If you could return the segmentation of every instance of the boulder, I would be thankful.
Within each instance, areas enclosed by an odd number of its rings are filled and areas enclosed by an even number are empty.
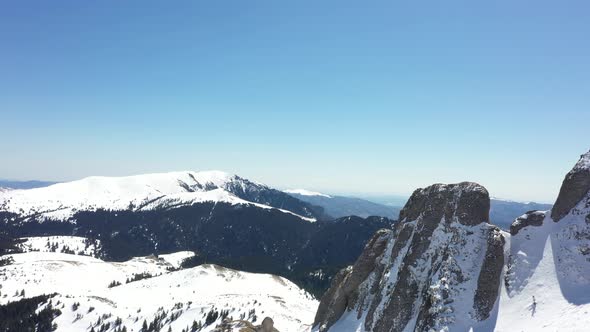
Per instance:
[[[529,226],[533,226],[537,227],[542,225],[546,215],[545,211],[528,211],[523,215],[519,217],[511,224],[510,229],[510,235],[516,235],[522,229]]]

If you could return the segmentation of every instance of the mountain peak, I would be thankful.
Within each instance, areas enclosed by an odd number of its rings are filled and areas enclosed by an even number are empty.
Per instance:
[[[449,221],[453,218],[457,218],[460,223],[466,225],[475,225],[484,222],[489,222],[489,218],[490,200],[488,191],[482,186],[476,183],[470,182],[463,182],[455,184],[435,184],[428,187],[416,189],[404,207],[400,212],[399,221],[411,221],[420,218],[437,223],[444,219]]]
[[[558,197],[553,207],[551,214],[552,219],[557,222],[567,215],[571,210],[587,196],[590,189],[590,151],[580,156],[579,160],[568,174],[564,178]]]

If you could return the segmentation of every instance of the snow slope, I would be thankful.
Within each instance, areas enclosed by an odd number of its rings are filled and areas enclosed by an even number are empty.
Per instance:
[[[38,215],[48,218],[64,220],[72,216],[76,211],[85,210],[93,211],[98,209],[115,210],[141,210],[163,208],[170,206],[187,205],[203,202],[222,202],[232,204],[249,204],[268,209],[273,207],[244,200],[231,193],[227,188],[239,188],[243,190],[252,185],[263,186],[233,175],[218,171],[206,171],[200,172],[186,171],[177,172],[149,174],[121,177],[90,177],[76,181],[55,184],[47,187],[24,190],[15,190],[0,192],[0,211],[7,211],[27,216]],[[309,222],[316,219],[301,217]],[[286,210],[278,209],[286,213],[296,214]]]
[[[156,317],[161,317],[162,331],[180,331],[192,325],[194,321],[205,322],[205,316],[213,309],[217,311],[226,310],[231,318],[252,320],[255,314],[259,322],[266,316],[272,317],[276,327],[283,331],[308,331],[318,303],[307,293],[286,279],[272,275],[247,273],[212,265],[205,265],[183,270],[174,270],[178,262],[193,253],[184,252],[156,257],[139,257],[123,263],[107,262],[91,257],[59,253],[29,252],[11,255],[15,263],[0,268],[1,293],[0,304],[19,300],[21,290],[25,289],[25,298],[42,294],[59,293],[52,300],[53,306],[61,309],[62,314],[54,320],[58,327],[57,331],[88,331],[92,326],[96,329],[109,322],[112,329],[118,320],[130,331],[139,331],[144,320],[149,323]],[[147,273],[154,276],[142,280],[125,283],[129,279]],[[218,319],[202,331],[209,331],[222,320]],[[121,284],[113,287],[113,280]]]
[[[556,224],[547,213],[542,225],[537,227],[528,226],[509,239],[506,251],[510,253],[507,271],[505,273],[506,286],[503,287],[499,303],[498,317],[495,328],[496,331],[587,331],[590,323],[590,227],[585,219],[590,213],[590,194],[565,217]],[[532,304],[534,295],[536,304]]]

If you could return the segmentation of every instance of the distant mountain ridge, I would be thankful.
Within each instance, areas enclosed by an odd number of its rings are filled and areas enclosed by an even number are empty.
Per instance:
[[[264,208],[275,208],[312,220],[324,217],[322,209],[296,199],[285,193],[246,179],[220,171],[208,171],[198,172],[187,171],[183,172],[157,173],[122,177],[90,177],[75,181],[60,183],[35,189],[8,191],[0,194],[0,210],[29,215],[40,215],[48,218],[65,220],[70,217],[77,211],[87,211],[100,209],[115,210],[140,210],[159,209],[205,202],[222,202],[232,204],[257,204]]]
[[[403,205],[399,206],[395,206],[377,203],[366,199],[355,197],[331,195],[302,189],[293,189],[284,191],[301,200],[316,206],[322,207],[327,214],[338,218],[353,215],[359,216],[365,218],[369,216],[379,216],[396,219]],[[533,202],[522,202],[493,198],[490,201],[491,205],[490,212],[490,219],[493,224],[507,231],[514,220],[521,215],[528,211],[537,210],[550,210],[553,205]],[[381,198],[373,197],[377,201],[385,201],[388,196]]]
[[[29,189],[45,187],[51,185],[58,183],[54,181],[47,181],[29,180],[25,181],[7,180],[0,180],[0,187],[8,188],[13,189]]]
[[[364,218],[371,216],[379,216],[394,219],[399,213],[401,207],[390,206],[373,202],[360,198],[331,195],[300,189],[285,190],[285,192],[298,199],[323,208],[326,214],[336,218],[340,218],[348,216],[358,216]]]
[[[531,202],[519,202],[507,200],[503,200],[498,198],[491,198],[490,218],[491,222],[504,230],[509,230],[510,226],[515,219],[526,212],[535,210],[546,211],[551,209],[552,205],[550,204]]]

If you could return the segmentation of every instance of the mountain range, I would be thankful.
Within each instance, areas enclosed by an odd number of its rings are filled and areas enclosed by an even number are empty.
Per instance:
[[[55,209],[62,208],[66,205],[71,205],[70,211],[104,207],[120,209],[125,207],[123,202],[141,205],[153,199],[152,206],[171,204],[175,201],[184,200],[184,204],[189,204],[193,201],[204,200],[230,201],[229,195],[233,195],[243,200],[298,213],[302,216],[311,217],[327,220],[350,216],[358,216],[363,218],[374,216],[396,219],[407,197],[401,196],[373,195],[368,199],[357,197],[327,194],[303,189],[290,189],[282,191],[300,201],[292,200],[268,186],[233,175],[218,171],[194,172],[193,171],[140,175],[122,178],[92,177],[79,181],[64,183],[64,188],[57,192],[65,201],[63,205],[51,206]],[[513,220],[525,212],[533,210],[549,210],[552,205],[532,202],[521,202],[492,198],[491,202],[490,217],[493,223],[503,229],[508,230]],[[0,192],[16,189],[29,189],[46,187],[58,183],[46,181],[5,181],[0,181]],[[79,200],[88,199],[88,203],[72,201],[62,195],[81,192],[76,186],[94,188],[94,198],[90,193],[82,194]],[[155,190],[161,190],[157,184],[150,181],[173,183],[183,183],[193,191],[192,197],[186,194],[186,188],[166,185],[164,190],[165,196]],[[146,187],[135,192],[134,185],[134,180],[136,184],[145,183]],[[228,193],[210,192],[211,189],[222,189]],[[189,177],[188,174],[198,174],[199,179]],[[43,198],[47,194],[42,191],[38,195]],[[228,197],[207,197],[216,194]],[[97,193],[102,190],[104,192],[103,197]],[[50,210],[50,204],[42,208]],[[392,201],[396,203],[379,203]],[[176,195],[185,197],[174,197]],[[238,202],[234,197],[234,202]]]
[[[197,253],[186,265],[193,266],[204,263],[212,263],[246,271],[271,273],[288,277],[318,296],[328,287],[330,278],[341,268],[353,262],[367,241],[377,229],[390,226],[393,221],[383,217],[357,218],[333,218],[327,215],[322,208],[300,200],[286,193],[256,182],[218,171],[193,172],[188,171],[120,177],[91,177],[80,180],[27,190],[11,190],[0,193],[0,225],[5,236],[13,238],[41,236],[73,235],[101,241],[100,259],[124,261],[133,257],[189,250]]]
[[[218,171],[157,173],[123,177],[93,177],[31,189],[7,189],[0,192],[0,332],[13,330],[104,331],[241,331],[482,331],[545,330],[584,331],[589,304],[590,268],[590,151],[567,173],[555,204],[551,206],[491,199],[487,190],[477,183],[437,184],[416,190],[395,216],[391,207],[356,198],[329,195],[300,189],[283,191],[237,176]]]

